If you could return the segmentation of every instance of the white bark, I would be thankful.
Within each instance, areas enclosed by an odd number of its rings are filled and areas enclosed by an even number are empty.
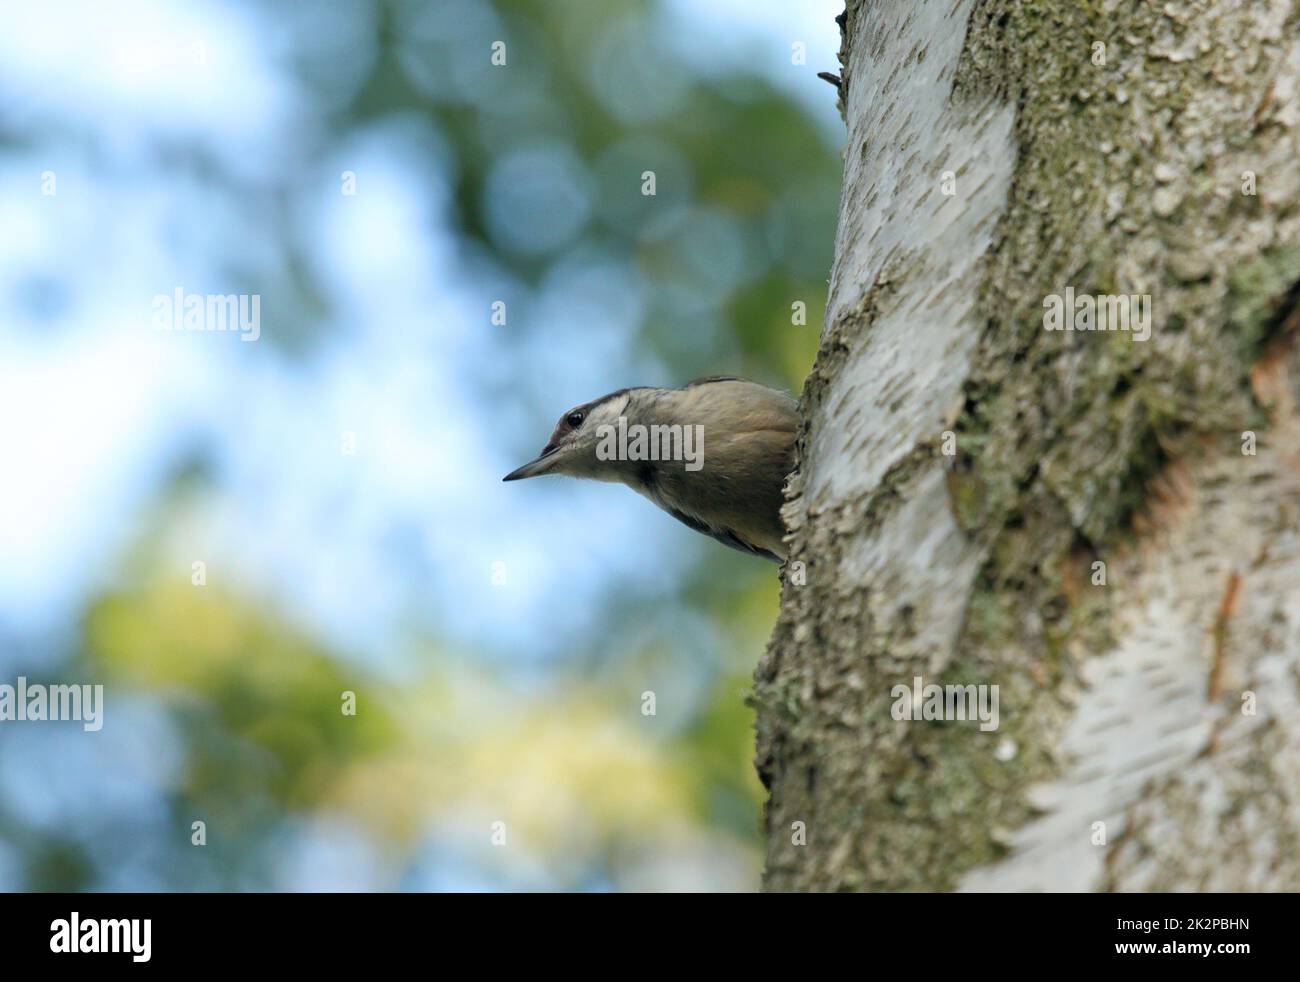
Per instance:
[[[845,163],[845,184],[826,322],[852,322],[868,287],[899,282],[865,336],[840,367],[807,452],[797,507],[787,512],[787,525],[797,529],[807,512],[831,509],[878,489],[891,469],[947,429],[960,405],[971,352],[980,335],[974,285],[978,267],[1005,204],[1015,159],[1011,138],[1013,110],[1000,102],[955,103],[949,100],[973,0],[954,3],[899,4],[889,27],[870,41],[866,72],[851,71],[846,107],[849,129]],[[935,456],[901,511],[872,536],[859,536],[842,559],[838,574],[859,582],[891,582],[886,604],[913,606],[923,635],[917,642],[937,655],[929,671],[939,671],[960,627],[962,610],[949,599],[966,591],[979,563],[979,551],[961,534],[948,507],[941,458]],[[962,194],[943,194],[944,174],[951,174]]]
[[[819,360],[804,391],[807,430],[786,505],[793,563],[804,563],[806,583],[787,575],[781,618],[756,679],[760,770],[770,788],[768,889],[1300,890],[1300,206],[1300,4],[1293,0],[1143,2],[1048,0],[851,0],[843,58],[848,132],[836,258]],[[1152,339],[1044,332],[1042,299],[1069,286],[1087,293],[1151,294],[1156,312]],[[895,722],[889,689],[918,675],[929,681],[1000,685],[1002,725],[996,734],[958,723]],[[1241,453],[1245,430],[1259,431],[1256,456]],[[1090,582],[1095,561],[1107,563],[1105,587]],[[956,458],[941,453],[945,430],[955,434]],[[1243,194],[1244,171],[1256,175],[1258,196]],[[794,822],[806,825],[806,846],[791,841]],[[943,194],[944,172],[955,173],[956,194]]]

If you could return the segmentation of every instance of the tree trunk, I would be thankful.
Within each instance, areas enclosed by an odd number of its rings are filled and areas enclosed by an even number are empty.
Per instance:
[[[806,424],[784,512],[792,541],[780,616],[756,681],[759,771],[769,789],[766,888],[773,890],[1300,890],[1300,414],[1300,0],[849,0],[842,55],[847,146],[834,269],[819,356],[803,392]],[[924,684],[998,686],[999,726],[985,732],[978,721],[895,719],[896,687],[919,677]],[[1045,330],[1045,297],[1075,295],[1150,295],[1151,333]]]

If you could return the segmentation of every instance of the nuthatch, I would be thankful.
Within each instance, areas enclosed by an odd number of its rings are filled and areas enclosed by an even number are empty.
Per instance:
[[[780,561],[787,559],[781,510],[784,482],[793,465],[792,453],[801,420],[796,402],[784,393],[735,377],[712,377],[694,381],[679,389],[641,387],[622,389],[566,412],[538,457],[505,476],[505,482],[553,473],[626,484],[691,528],[742,551]]]

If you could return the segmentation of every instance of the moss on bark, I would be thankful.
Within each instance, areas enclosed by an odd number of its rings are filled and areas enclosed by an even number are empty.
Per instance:
[[[984,330],[965,381],[965,402],[954,424],[959,452],[947,476],[950,508],[983,559],[964,605],[964,630],[931,679],[934,655],[913,646],[915,627],[877,595],[890,584],[821,581],[784,590],[782,612],[756,683],[760,771],[770,788],[768,889],[949,889],[967,869],[1000,858],[1007,833],[1034,815],[1027,788],[1059,771],[1052,748],[1070,710],[1065,693],[1082,660],[1110,642],[1112,594],[1091,586],[1091,564],[1128,549],[1152,479],[1172,459],[1199,452],[1207,439],[1264,422],[1249,385],[1250,367],[1279,325],[1278,303],[1300,280],[1294,197],[1267,182],[1282,174],[1293,136],[1272,99],[1274,82],[1297,31],[1296,14],[1284,0],[1241,7],[1121,0],[976,0],[951,99],[977,106],[990,97],[1015,106],[1017,159],[1010,194],[976,290]],[[869,536],[921,487],[934,462],[934,445],[918,445],[877,487],[832,509],[801,516],[794,557],[831,570],[857,537]],[[889,715],[889,684],[916,672],[931,681],[1000,684],[1003,716],[998,752],[957,725],[897,726]],[[1126,334],[1063,334],[1043,330],[1044,297],[1068,287],[1080,294],[1147,294],[1153,299],[1153,336],[1143,343]],[[889,299],[888,284],[877,283],[827,331],[803,400],[813,428],[838,380],[838,371]],[[851,1],[845,79],[856,82],[852,26],[869,4]],[[809,822],[809,846],[791,844],[790,823]],[[1241,193],[1252,163],[1264,200]]]

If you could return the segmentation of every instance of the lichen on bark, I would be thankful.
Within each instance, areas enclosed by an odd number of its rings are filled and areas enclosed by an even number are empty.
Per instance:
[[[1140,579],[1142,540],[1161,489],[1189,462],[1232,452],[1239,432],[1270,425],[1251,383],[1251,369],[1282,330],[1300,270],[1295,97],[1300,70],[1300,14],[1289,0],[1244,5],[1134,0],[984,0],[948,5],[947,26],[960,31],[960,56],[948,63],[926,12],[889,0],[849,3],[844,55],[849,137],[837,259],[821,352],[803,393],[807,425],[785,507],[794,561],[806,564],[807,585],[784,587],[781,616],[756,679],[760,771],[768,787],[768,889],[949,889],[973,868],[998,864],[1021,829],[1044,811],[1030,790],[1065,771],[1060,748],[1090,657],[1116,647],[1117,591],[1092,589],[1090,571],[1099,559]],[[911,176],[862,166],[883,156],[869,141],[899,139],[896,152],[929,180],[944,162],[915,158],[926,133],[908,131],[907,97],[934,97],[942,82],[945,119],[967,118],[972,133],[993,129],[1009,113],[1014,154],[1000,191],[996,151],[956,168],[957,185],[998,201],[972,228],[992,230],[984,244],[965,229],[978,260],[957,286],[945,280],[956,235],[908,225],[906,190],[893,210],[874,182]],[[955,310],[945,364],[954,393],[918,424],[899,371],[877,376],[898,398],[872,391],[864,363],[893,360],[888,334],[927,299],[957,298],[964,288],[971,302]],[[993,741],[957,724],[898,724],[889,716],[890,687],[917,674],[937,682],[999,684],[1003,724]],[[1150,294],[1154,313],[1152,337],[1044,332],[1043,300],[1069,286],[1079,294]],[[866,479],[832,473],[826,448],[851,454],[868,446],[889,459],[860,461]],[[865,209],[881,222],[890,255],[871,259],[857,213]],[[908,74],[926,62],[931,85],[910,93]],[[907,550],[947,569],[927,579]],[[955,459],[938,451],[944,429],[956,435]],[[807,845],[791,843],[791,823],[806,823]],[[1094,885],[1123,884],[1110,865]],[[1259,194],[1242,194],[1251,172]],[[907,439],[879,437],[889,425]],[[877,128],[864,136],[857,113]],[[949,597],[926,596],[936,583]]]

